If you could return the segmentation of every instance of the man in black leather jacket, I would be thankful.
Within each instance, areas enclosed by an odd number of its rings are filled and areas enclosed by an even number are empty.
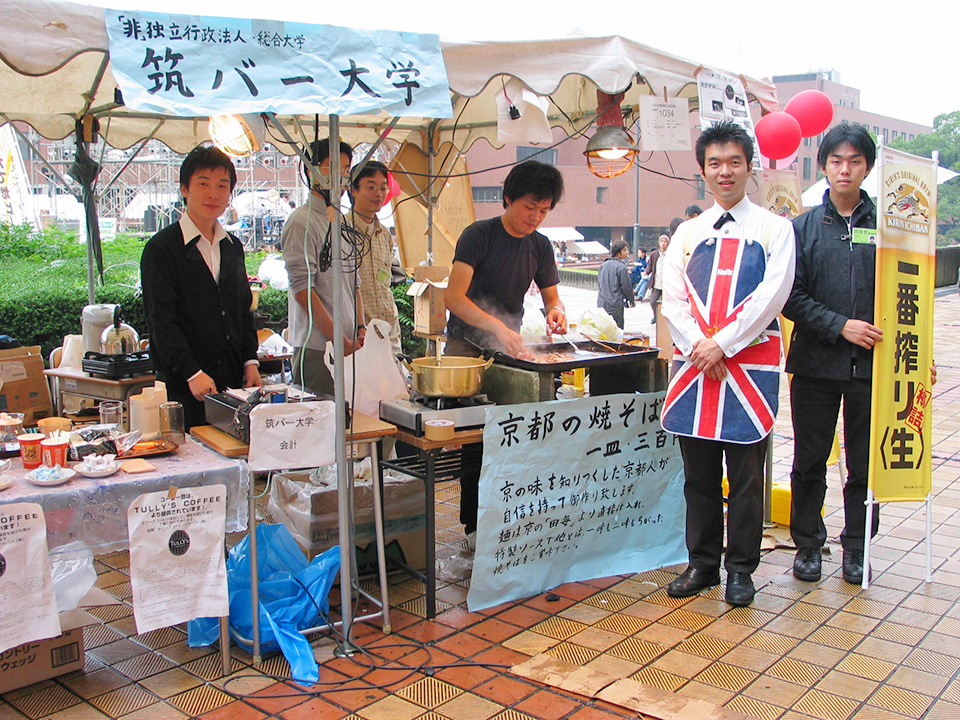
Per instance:
[[[875,205],[860,186],[875,163],[875,143],[864,128],[853,125],[837,125],[826,134],[819,149],[818,164],[830,183],[822,204],[794,220],[797,243],[797,262],[794,288],[782,314],[796,323],[785,370],[792,374],[791,402],[795,449],[791,480],[792,491],[791,532],[797,548],[793,575],[808,582],[821,579],[821,549],[827,537],[821,514],[826,488],[826,462],[831,451],[841,400],[843,404],[847,479],[844,488],[845,527],[840,537],[843,548],[843,577],[848,583],[862,583],[871,402],[871,379],[874,344],[882,340],[882,331],[874,323],[875,247],[870,238],[876,234],[877,221]],[[879,512],[873,512],[872,536],[878,531]]]

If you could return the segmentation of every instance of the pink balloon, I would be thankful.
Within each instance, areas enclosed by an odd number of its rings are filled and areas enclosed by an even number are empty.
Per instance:
[[[386,203],[393,197],[399,197],[401,193],[401,188],[393,173],[388,171],[387,175],[388,189],[386,197],[384,201]]]
[[[778,160],[788,157],[798,150],[801,140],[801,131],[799,123],[796,118],[784,112],[778,111],[763,116],[757,123],[755,129],[756,137],[762,154],[769,158]]]
[[[834,109],[832,100],[824,92],[814,89],[809,89],[796,94],[786,105],[783,111],[796,118],[800,125],[802,137],[811,137],[819,134],[829,127],[833,119]]]
[[[775,160],[777,169],[786,169],[796,160],[799,150],[799,146],[789,157]],[[771,159],[761,154],[760,158],[761,160],[761,166],[765,169],[771,169]]]

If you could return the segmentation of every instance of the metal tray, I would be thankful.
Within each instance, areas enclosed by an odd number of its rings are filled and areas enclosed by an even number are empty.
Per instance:
[[[492,352],[496,363],[535,372],[561,372],[581,368],[586,368],[635,362],[658,354],[660,348],[652,347],[641,347],[617,343],[603,343],[617,351],[613,353],[591,340],[569,343],[552,343],[529,345],[528,350],[534,353],[565,352],[573,352],[571,345],[575,345],[578,349],[589,351],[590,355],[579,354],[571,360],[551,363],[540,363],[528,360],[522,360],[500,352]]]
[[[175,442],[165,439],[157,439],[155,440],[147,440],[138,442],[129,450],[123,453],[117,454],[117,459],[122,460],[157,455],[175,451],[179,446]]]

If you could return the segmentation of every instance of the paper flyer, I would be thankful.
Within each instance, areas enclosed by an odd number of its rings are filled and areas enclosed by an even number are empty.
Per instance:
[[[130,569],[135,620],[138,634],[188,621],[197,617],[223,617],[229,613],[224,545],[226,510],[226,486],[222,484],[174,491],[147,493],[138,497],[128,510]]]
[[[61,631],[48,554],[45,519],[41,505],[33,503],[16,503],[0,506],[0,652],[24,643],[59,636]]]

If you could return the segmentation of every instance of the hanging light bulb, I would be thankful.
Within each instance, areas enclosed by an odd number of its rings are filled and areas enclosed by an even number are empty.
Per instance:
[[[584,151],[588,167],[593,174],[604,179],[618,176],[624,173],[632,164],[637,151],[637,147],[623,125],[622,113],[619,104],[623,97],[623,93],[614,96],[597,90],[598,106],[597,131],[589,140]]]
[[[210,136],[215,146],[232,157],[243,157],[262,150],[265,129],[263,121],[259,115],[254,114],[238,115],[229,115],[211,116],[208,127]]]

